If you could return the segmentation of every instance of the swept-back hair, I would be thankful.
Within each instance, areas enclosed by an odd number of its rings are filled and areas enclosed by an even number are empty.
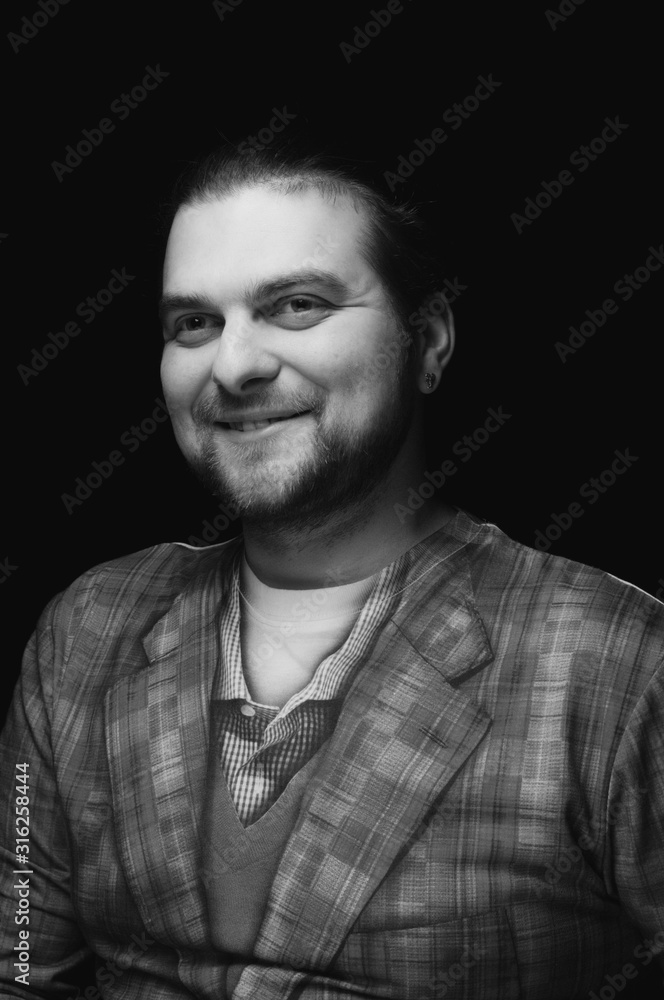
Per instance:
[[[363,165],[356,161],[303,147],[302,141],[276,141],[261,149],[249,148],[242,142],[243,151],[229,143],[190,165],[179,178],[161,214],[161,235],[166,238],[179,207],[211,202],[254,186],[267,186],[287,195],[314,189],[330,201],[341,196],[350,199],[356,210],[365,213],[367,222],[360,249],[363,256],[379,277],[387,293],[396,317],[404,327],[408,327],[408,317],[440,288],[443,277],[438,246],[438,235],[430,232],[418,207],[382,191],[378,185],[362,176]]]

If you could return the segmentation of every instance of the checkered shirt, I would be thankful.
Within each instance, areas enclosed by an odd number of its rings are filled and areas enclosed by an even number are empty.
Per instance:
[[[228,599],[221,618],[221,662],[216,674],[211,697],[211,731],[221,759],[229,789],[240,820],[246,828],[262,816],[278,798],[294,775],[306,764],[333,732],[347,692],[357,669],[365,662],[378,635],[391,610],[391,598],[396,595],[397,565],[388,566],[376,575],[375,583],[347,638],[340,648],[322,661],[311,681],[281,708],[261,705],[251,699],[242,670],[240,624],[241,620],[239,554],[232,565]],[[240,710],[248,705],[254,709],[255,715],[246,715]]]

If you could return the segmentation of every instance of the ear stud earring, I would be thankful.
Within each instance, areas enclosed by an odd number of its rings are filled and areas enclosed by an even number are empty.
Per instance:
[[[431,390],[435,385],[436,381],[436,377],[434,373],[429,372],[425,373],[425,377],[427,389]]]

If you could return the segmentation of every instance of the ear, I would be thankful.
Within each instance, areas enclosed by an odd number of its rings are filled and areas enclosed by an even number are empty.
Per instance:
[[[419,344],[417,374],[418,385],[423,392],[430,393],[439,385],[443,371],[451,359],[455,343],[455,332],[453,316],[449,306],[441,295],[431,300],[420,312],[424,326],[418,331],[417,338]]]

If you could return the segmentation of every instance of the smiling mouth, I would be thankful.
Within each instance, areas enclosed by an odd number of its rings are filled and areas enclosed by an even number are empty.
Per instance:
[[[312,411],[301,411],[303,412],[290,414],[258,421],[232,422],[217,421],[222,428],[238,431],[250,431],[263,429],[274,423],[290,420],[303,416]]]

